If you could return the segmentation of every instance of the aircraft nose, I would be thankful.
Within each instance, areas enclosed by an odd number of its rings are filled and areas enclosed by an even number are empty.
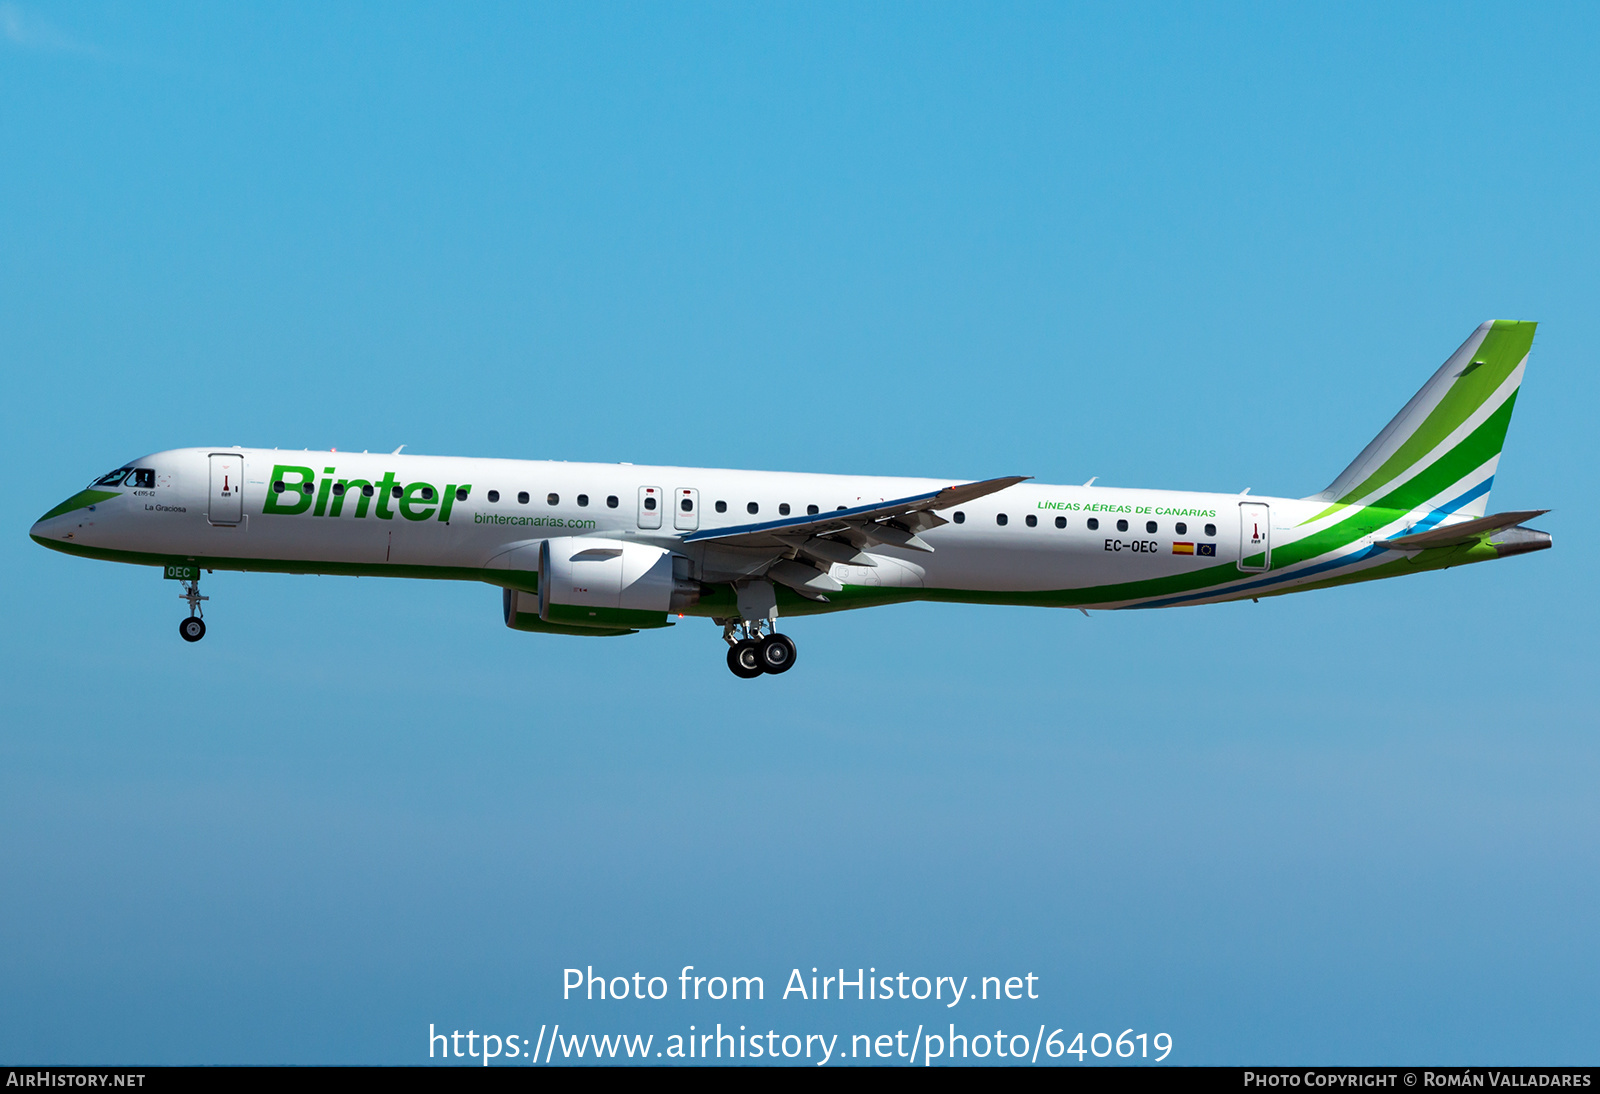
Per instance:
[[[85,489],[69,497],[40,517],[31,527],[30,536],[37,540],[62,538],[62,529],[71,525],[65,518],[84,510],[92,510],[101,503],[119,496],[116,492],[91,489]]]
[[[60,522],[57,516],[47,515],[41,517],[33,523],[29,531],[30,538],[39,543],[46,543],[59,538],[63,534],[60,530]]]

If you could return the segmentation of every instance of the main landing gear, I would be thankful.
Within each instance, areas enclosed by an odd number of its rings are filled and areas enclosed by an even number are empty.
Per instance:
[[[760,621],[752,624],[726,622],[724,637],[730,647],[727,656],[728,668],[737,676],[748,679],[765,674],[781,674],[793,666],[797,653],[796,645],[789,637],[772,630],[763,631],[763,625],[770,627],[770,623]]]
[[[182,638],[189,643],[197,642],[203,638],[206,632],[201,603],[210,599],[198,593],[198,577],[183,583],[184,592],[180,593],[180,598],[189,602],[190,616],[180,622],[179,631]]]
[[[796,646],[792,640],[776,631],[778,612],[775,591],[770,581],[758,579],[736,583],[739,618],[716,619],[724,628],[724,639],[730,647],[727,657],[728,668],[737,676],[748,679],[765,674],[780,674],[792,667],[796,657]]]

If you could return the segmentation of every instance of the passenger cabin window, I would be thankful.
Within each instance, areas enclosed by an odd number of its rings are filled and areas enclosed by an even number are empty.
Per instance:
[[[749,502],[746,507],[748,513],[753,515],[759,513],[759,504],[754,502]]]
[[[608,508],[615,509],[619,506],[619,498],[615,495],[609,495],[606,500],[606,504]]]
[[[654,511],[657,507],[657,499],[653,496],[648,496],[644,499],[643,506],[646,511]]]
[[[369,484],[363,484],[362,491],[363,496],[370,497],[375,496],[375,489],[373,485]]]
[[[577,496],[576,500],[579,507],[587,507],[589,504],[589,496],[585,494],[581,494]]]
[[[961,524],[965,522],[965,515],[963,511],[956,511],[953,515],[953,521],[957,524]]]
[[[1216,525],[1209,523],[1205,525],[1204,531],[1207,536],[1216,536]]]
[[[996,516],[997,525],[1004,526],[1008,523],[1008,517],[1006,513],[1001,513]]]
[[[686,513],[692,512],[694,507],[693,498],[685,496],[680,502],[680,509]]]
[[[434,489],[430,486],[424,486],[421,492],[421,495],[424,501],[432,501],[434,497]]]
[[[302,485],[301,489],[303,493],[310,495],[315,491],[312,483],[308,481]]]
[[[492,503],[498,502],[500,498],[500,495],[498,491],[492,489],[487,492],[487,500]]]
[[[789,515],[791,511],[790,503],[780,503],[779,507],[778,507],[780,515],[785,516]]]
[[[817,515],[819,512],[819,508],[816,504],[807,505],[807,515]]]
[[[459,502],[466,502],[468,495],[468,490],[464,488],[458,488],[455,492],[456,500]]]
[[[1176,534],[1181,535],[1187,534],[1187,527],[1185,522],[1177,522],[1175,525],[1175,530]]]
[[[725,513],[727,510],[727,501],[719,500],[715,502],[714,508],[717,513]]]
[[[391,493],[393,497],[397,499],[401,497],[403,492],[400,486],[396,485],[392,489]]]
[[[1099,529],[1099,523],[1098,518],[1089,518],[1087,521],[1087,526],[1091,531]]]
[[[547,504],[551,506],[555,506],[559,504],[559,494],[552,492],[547,495]]]
[[[1126,532],[1129,527],[1128,521],[1124,519],[1119,519],[1116,524],[1116,527],[1119,532]]]
[[[517,498],[518,503],[523,504],[528,504],[530,497],[529,492],[523,491],[518,493]]]
[[[1157,523],[1154,521],[1146,521],[1146,530],[1147,534],[1155,534],[1157,531]]]
[[[1028,514],[1025,519],[1025,523],[1030,527],[1036,527],[1038,522],[1037,516],[1033,514]]]
[[[272,484],[272,488],[273,492],[281,494],[285,489],[285,485],[282,480],[275,480]]]
[[[337,482],[332,487],[332,493],[336,496],[342,496],[345,492],[346,488],[344,482]]]
[[[1055,526],[1059,529],[1064,529],[1067,525],[1067,519],[1063,516],[1057,516],[1055,519]]]
[[[112,486],[120,484],[128,474],[130,469],[123,467],[103,475],[90,484],[93,486]]]

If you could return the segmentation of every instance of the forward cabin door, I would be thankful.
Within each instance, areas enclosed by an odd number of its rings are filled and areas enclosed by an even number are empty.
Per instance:
[[[1240,503],[1240,550],[1238,568],[1246,572],[1261,572],[1270,569],[1270,504],[1259,502]]]
[[[638,526],[642,529],[659,529],[662,525],[662,512],[664,505],[664,492],[660,487],[647,486],[639,488],[638,509]]]
[[[674,528],[681,531],[695,531],[698,527],[698,490],[690,488],[679,488],[675,491],[674,502]]]
[[[243,488],[243,456],[238,454],[211,454],[210,459],[210,477],[208,519],[212,525],[237,525],[242,522],[243,510],[242,500]]]

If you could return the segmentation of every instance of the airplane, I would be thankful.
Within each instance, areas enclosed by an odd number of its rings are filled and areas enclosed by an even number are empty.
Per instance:
[[[1166,608],[1264,597],[1435,570],[1547,549],[1553,537],[1522,524],[1550,510],[1487,513],[1487,502],[1537,324],[1494,320],[1481,325],[1327,489],[1304,498],[1108,487],[1040,484],[1022,475],[967,481],[613,464],[219,447],[166,450],[123,464],[51,509],[30,528],[36,543],[67,554],[158,568],[183,589],[182,639],[196,643],[206,634],[199,577],[218,570],[443,579],[483,583],[501,589],[503,623],[521,632],[620,637],[696,615],[721,625],[731,672],[746,679],[789,671],[797,646],[776,627],[780,618],[922,600],[1094,610]]]

